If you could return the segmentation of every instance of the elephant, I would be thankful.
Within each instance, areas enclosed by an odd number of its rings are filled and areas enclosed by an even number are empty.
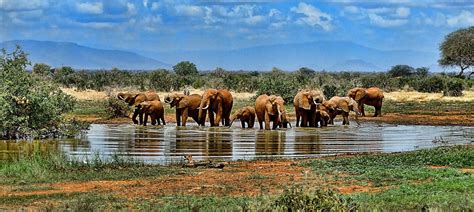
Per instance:
[[[318,122],[320,127],[325,127],[328,125],[330,118],[330,110],[327,108],[322,104],[318,104],[316,107],[315,116],[315,127],[318,127]]]
[[[124,101],[130,106],[135,106],[135,109],[132,117],[132,121],[136,124],[142,124],[143,120],[143,115],[139,113],[139,108],[138,110],[137,105],[145,101],[151,101],[156,100],[160,101],[160,98],[158,94],[154,92],[150,92],[136,93],[118,93],[117,98]],[[136,119],[136,117],[139,115],[139,123]]]
[[[307,127],[308,125],[313,128],[316,124],[314,123],[316,112],[316,106],[324,100],[324,96],[321,91],[317,90],[300,90],[294,98],[293,104],[294,104],[296,116],[296,127],[300,126],[300,116],[301,118],[301,127]]]
[[[359,113],[358,104],[354,99],[353,99],[349,97],[344,97],[334,96],[330,100],[322,102],[322,107],[326,107],[323,111],[328,111],[329,116],[330,116],[329,120],[329,124],[334,124],[334,119],[337,115],[341,114],[343,117],[343,125],[349,125],[349,121],[348,117],[350,111],[354,111],[356,114],[356,119]]]
[[[151,117],[151,121],[152,125],[156,124],[160,125],[160,119],[163,123],[163,125],[167,125],[166,124],[164,117],[164,108],[160,100],[154,100],[152,101],[145,101],[137,105],[138,110],[139,108],[139,113],[145,115],[143,123],[143,126],[146,126],[148,117],[149,116]]]
[[[228,90],[222,89],[219,90],[215,89],[208,89],[203,93],[199,108],[198,120],[200,120],[206,116],[203,112],[206,109],[209,115],[210,126],[219,126],[219,123],[222,119],[222,124],[225,126],[230,126],[230,117],[232,109],[233,103],[233,98],[231,94]],[[214,112],[216,116],[214,120],[214,118]]]
[[[358,87],[352,89],[348,91],[347,96],[354,99],[358,104],[359,110],[362,116],[365,116],[364,105],[365,104],[370,105],[375,107],[375,113],[372,117],[382,116],[381,110],[384,97],[383,91],[380,89],[376,87],[371,87],[366,89],[364,88],[358,88]]]
[[[254,127],[256,112],[255,113],[255,108],[251,106],[249,106],[241,108],[234,112],[230,119],[230,126],[232,126],[232,124],[236,119],[240,119],[242,128],[245,128],[245,123],[247,123],[247,127],[249,128],[253,128]]]
[[[170,108],[176,107],[176,118],[177,126],[186,126],[188,116],[192,117],[198,125],[204,125],[205,119],[205,114],[203,118],[199,119],[199,107],[202,97],[198,94],[187,95],[185,94],[173,93],[173,94],[166,96],[164,102],[170,104]]]
[[[273,122],[273,126],[272,129],[276,129],[278,127],[282,128],[286,128],[289,123],[286,111],[284,104],[285,102],[282,97],[273,95],[269,96],[264,94],[257,97],[255,103],[255,109],[260,128],[263,129],[263,122],[265,122],[265,130],[270,130],[270,122]]]

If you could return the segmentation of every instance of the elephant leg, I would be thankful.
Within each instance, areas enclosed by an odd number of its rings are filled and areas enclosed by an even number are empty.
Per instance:
[[[382,117],[381,110],[381,106],[375,106],[375,115],[373,116],[377,116]]]
[[[270,130],[270,117],[268,113],[265,113],[265,130]]]
[[[209,111],[208,114],[209,112],[209,120],[211,127],[214,126],[215,126],[214,118],[214,114],[213,111]]]
[[[299,112],[295,110],[296,112],[296,127],[299,127],[300,117],[300,116]]]
[[[365,117],[365,109],[364,111],[365,108],[363,103],[362,102],[359,106],[359,110],[362,116]]]
[[[175,115],[176,121],[177,126],[181,126],[181,119],[180,121],[181,117],[181,110],[178,110],[177,108],[176,113],[176,117]]]
[[[245,121],[241,119],[240,122],[241,120],[241,124],[242,128],[245,128]]]
[[[135,106],[134,114],[133,112],[132,120],[134,124],[138,124],[138,123],[137,119],[136,119],[138,115],[140,112],[140,108],[136,107]]]
[[[152,115],[150,116],[151,118],[151,123],[154,127],[155,126],[157,122],[157,118],[156,115]],[[159,124],[159,119],[158,121],[158,126]]]
[[[308,122],[307,118],[307,114],[305,113],[303,113],[301,118],[302,118],[300,125],[302,127],[307,127],[307,122]]]
[[[187,108],[183,110],[182,113],[182,126],[186,126],[186,124],[188,116],[188,110]]]
[[[145,117],[144,117],[144,121],[143,122],[139,122],[144,125],[143,126],[146,126],[147,123],[147,120],[148,120],[148,114],[146,114],[144,115]],[[142,114],[143,115],[143,114]]]
[[[219,126],[219,124],[221,121],[221,120],[223,121],[225,120],[222,120],[223,116],[222,117],[223,113],[222,109],[219,109],[219,107],[216,113],[215,126]]]
[[[162,114],[161,117],[161,119],[163,123],[163,125],[167,125],[166,124],[164,117],[164,114]]]

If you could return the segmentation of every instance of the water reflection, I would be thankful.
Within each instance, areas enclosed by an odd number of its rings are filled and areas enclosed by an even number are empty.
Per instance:
[[[93,155],[97,153],[105,157],[116,154],[133,156],[146,161],[157,163],[164,163],[181,160],[183,155],[190,154],[197,160],[227,160],[250,159],[261,157],[309,157],[330,154],[365,152],[383,152],[406,151],[422,148],[427,148],[439,145],[431,141],[441,139],[449,144],[460,144],[472,142],[474,133],[474,127],[456,126],[418,126],[365,123],[361,127],[347,126],[334,126],[314,129],[300,128],[284,129],[273,131],[267,131],[254,129],[228,128],[214,128],[194,126],[183,127],[167,126],[163,127],[153,126],[146,127],[129,125],[92,125],[87,135],[80,139],[37,141],[30,142],[0,141],[0,159],[4,160],[17,157],[19,152],[30,153],[36,151],[62,151],[70,155],[82,157]]]

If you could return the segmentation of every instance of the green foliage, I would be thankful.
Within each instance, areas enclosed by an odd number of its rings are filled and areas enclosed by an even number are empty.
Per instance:
[[[128,105],[128,104],[123,101],[118,99],[118,98],[111,96],[109,96],[106,102],[105,108],[107,116],[107,118],[127,117],[128,117],[129,113],[130,113],[130,109]]]
[[[415,73],[415,69],[413,67],[406,65],[395,65],[397,66],[393,66],[388,72],[388,75],[392,76],[390,77],[395,77],[410,76],[414,74]]]
[[[294,86],[296,80],[293,75],[287,74],[277,68],[273,68],[272,72],[268,73],[262,75],[258,83],[259,85],[257,92],[257,96],[262,94],[273,95],[279,95],[284,99],[286,103],[292,103],[294,96],[298,91],[298,87]]]
[[[451,33],[446,36],[444,41],[440,44],[441,57],[438,61],[439,64],[446,67],[458,66],[461,69],[458,76],[462,76],[465,70],[474,65],[474,26],[470,26],[472,27],[460,29]]]
[[[446,96],[461,96],[463,95],[462,90],[463,92],[463,81],[462,79],[454,78],[448,78],[445,83],[445,85],[443,91],[443,95]]]
[[[198,75],[198,71],[195,64],[191,62],[187,61],[182,61],[184,62],[180,62],[174,66],[173,67],[174,72],[175,72],[178,77],[180,82],[184,85],[191,85],[194,80],[195,76]]]
[[[418,91],[422,92],[437,93],[442,91],[444,87],[444,79],[442,76],[438,75],[435,75],[430,77],[424,78],[419,79],[421,80],[413,81],[417,84],[413,84],[413,87]]]
[[[289,211],[356,211],[357,208],[355,203],[349,198],[344,198],[339,194],[332,190],[317,189],[312,193],[305,193],[301,187],[294,187],[289,189],[288,189],[274,202],[274,206],[280,210]]]
[[[72,97],[62,92],[58,86],[44,80],[35,75],[27,73],[25,69],[29,62],[24,52],[18,47],[13,53],[8,54],[3,50],[0,62],[0,137],[7,138],[22,138],[59,135],[58,131],[64,123],[61,114],[71,111],[74,107],[75,101]]]
[[[49,65],[42,63],[38,63],[33,66],[33,68],[32,73],[39,76],[44,79],[52,79],[53,75],[52,70],[51,72],[51,67]]]

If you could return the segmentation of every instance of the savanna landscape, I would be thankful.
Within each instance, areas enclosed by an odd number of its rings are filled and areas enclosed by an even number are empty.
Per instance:
[[[474,60],[474,28],[467,18],[471,14],[452,5],[442,3],[457,12],[447,16],[447,26],[429,24],[444,33],[434,45],[439,54],[435,56],[421,51],[385,50],[386,57],[377,57],[382,51],[368,54],[369,50],[343,43],[350,54],[374,63],[351,60],[339,66],[325,66],[324,61],[334,60],[332,51],[337,52],[339,47],[334,42],[322,47],[311,43],[295,45],[298,52],[308,48],[325,49],[327,54],[316,53],[313,59],[295,56],[291,50],[261,59],[264,47],[244,48],[237,50],[192,50],[160,53],[164,59],[180,59],[173,66],[123,50],[92,50],[75,44],[34,41],[4,42],[0,64],[0,210],[62,210],[84,211],[111,210],[206,211],[376,211],[395,210],[470,211],[474,209],[474,85],[472,68]],[[375,4],[337,3],[260,3],[250,9],[251,18],[258,12],[274,6],[287,7],[289,14],[285,19],[281,18],[283,9],[271,9],[268,14],[273,22],[268,29],[285,20],[298,26],[312,27],[337,35],[335,15],[320,11],[336,7],[341,20],[358,22],[364,19],[374,26],[361,25],[382,34],[378,29],[388,27],[396,33],[402,25],[394,25],[419,13],[419,8],[431,8],[412,3],[404,5],[382,3]],[[237,21],[220,25],[222,20],[235,20],[249,3],[173,3],[157,1],[124,4],[127,14],[138,18],[137,12],[162,12],[164,18],[158,22],[182,27],[185,19],[197,25],[202,15],[205,23],[217,27],[236,27]],[[80,17],[113,19],[118,13],[119,3],[114,7],[103,2],[81,2],[75,6]],[[108,36],[113,30],[102,22],[93,22],[95,32]],[[18,5],[5,0],[0,7],[0,11],[13,15]],[[36,29],[8,28],[9,18],[5,25],[11,34],[25,36]],[[191,33],[181,42],[207,43]],[[274,52],[293,45],[285,44],[267,47]],[[395,15],[383,20],[382,15],[393,9]],[[71,59],[66,49],[82,53]],[[52,10],[46,2],[36,10]],[[368,43],[389,42],[370,37]],[[149,30],[164,38],[167,32]],[[362,16],[354,19],[345,17],[357,13]],[[31,2],[19,10],[37,6]],[[309,34],[313,33],[300,28],[296,32]],[[257,24],[256,32],[267,28]],[[37,44],[49,45],[38,51]],[[216,11],[227,11],[226,15],[217,15]],[[131,27],[144,23],[131,21]],[[245,19],[242,24],[249,24],[253,19]],[[145,36],[140,46],[147,47]],[[88,40],[107,41],[86,36]],[[270,68],[259,64],[274,63]],[[226,37],[223,43],[236,38]],[[197,26],[191,30],[202,33]],[[428,64],[433,58],[437,65]],[[221,42],[219,35],[214,42]],[[296,63],[296,68],[287,68]]]

